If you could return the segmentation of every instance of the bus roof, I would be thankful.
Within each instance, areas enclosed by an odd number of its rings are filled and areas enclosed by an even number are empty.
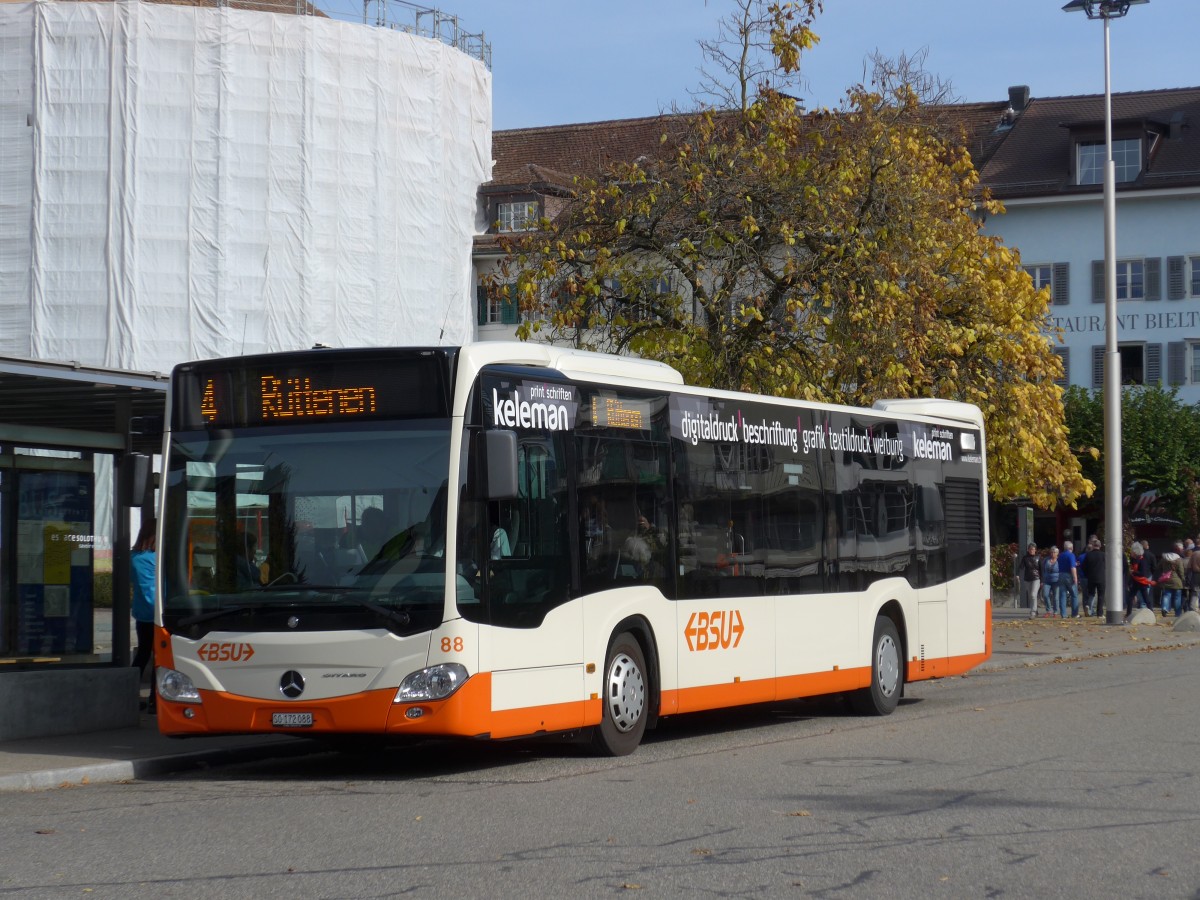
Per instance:
[[[974,425],[982,429],[983,425],[982,413],[978,407],[969,403],[944,399],[928,398],[911,398],[909,399],[885,399],[876,401],[871,408],[878,410],[898,414],[905,417],[914,416],[926,416],[934,418],[960,420]]]
[[[507,341],[471,343],[463,347],[460,363],[473,370],[492,364],[525,364],[555,369],[566,376],[585,379],[598,376],[627,380],[684,385],[683,375],[667,364],[632,356],[623,356],[531,342]]]
[[[687,385],[679,372],[667,364],[631,356],[621,356],[531,342],[509,341],[477,342],[463,347],[459,374],[466,373],[469,379],[484,366],[501,364],[537,366],[554,370],[569,378],[588,380],[597,378],[631,383],[629,387],[650,387],[654,384],[667,384],[721,398],[747,398],[747,393]],[[961,422],[983,429],[982,412],[974,405],[958,401],[930,398],[878,399],[871,409],[900,418],[920,417]],[[781,401],[809,407],[830,407],[854,411],[858,408],[837,404],[825,404],[784,397],[763,397],[764,400]]]

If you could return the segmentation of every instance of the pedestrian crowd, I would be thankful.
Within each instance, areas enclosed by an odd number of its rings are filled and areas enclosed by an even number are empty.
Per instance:
[[[1043,617],[1052,618],[1081,618],[1085,616],[1104,616],[1107,574],[1106,550],[1101,540],[1093,534],[1077,555],[1072,541],[1040,551],[1036,544],[1030,542],[1025,553],[1016,559],[1015,572],[1020,588],[1020,605],[1029,609],[1031,618]],[[1189,538],[1174,543],[1172,549],[1156,557],[1147,544],[1134,540],[1124,558],[1125,583],[1122,587],[1126,619],[1136,609],[1157,607],[1163,617],[1172,613],[1177,617],[1187,610],[1200,611],[1200,548]]]

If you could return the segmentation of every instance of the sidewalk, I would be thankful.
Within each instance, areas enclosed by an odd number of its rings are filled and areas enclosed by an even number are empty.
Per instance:
[[[1176,618],[1157,617],[1154,625],[1108,626],[1099,618],[1063,619],[1029,618],[1028,609],[993,608],[993,645],[991,658],[976,670],[985,671],[1153,650],[1200,645],[1200,630],[1182,630],[1192,623],[1200,627],[1200,616],[1189,612],[1181,620],[1181,631],[1175,631]]]
[[[229,763],[311,754],[320,748],[308,740],[281,735],[172,739],[159,735],[154,718],[143,714],[138,728],[0,743],[0,792],[118,782]],[[1000,607],[993,610],[993,645],[991,658],[974,671],[990,671],[1130,653],[1200,645],[1200,631],[1174,631],[1175,619],[1158,619],[1154,625],[1107,626],[1099,619],[1029,619],[1027,610]]]
[[[159,734],[155,717],[143,714],[138,727],[90,733],[0,742],[0,792],[120,782],[201,767],[313,753],[316,745],[308,741],[284,735],[267,735],[173,739]]]

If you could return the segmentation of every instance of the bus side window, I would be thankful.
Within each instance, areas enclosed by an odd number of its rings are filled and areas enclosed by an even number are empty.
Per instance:
[[[579,497],[581,572],[584,591],[597,591],[632,582],[652,583],[667,591],[673,582],[670,570],[672,555],[667,483],[667,447],[658,443],[587,435],[579,440]]]
[[[549,610],[569,600],[569,561],[563,517],[567,504],[565,469],[560,463],[563,457],[563,438],[538,435],[521,436],[517,452],[518,497],[481,503],[476,515],[488,517],[478,552],[486,548],[487,564],[481,564],[478,590],[487,601],[491,624],[510,627],[537,627]]]

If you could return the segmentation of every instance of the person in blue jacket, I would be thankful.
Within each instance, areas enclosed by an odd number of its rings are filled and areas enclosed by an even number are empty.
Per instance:
[[[132,614],[135,621],[137,648],[133,664],[143,676],[146,666],[153,663],[153,641],[156,563],[156,522],[152,519],[144,519],[132,549],[131,560]],[[146,711],[153,713],[156,708],[154,684],[154,674],[152,668],[150,694]]]
[[[1076,557],[1073,551],[1073,541],[1064,541],[1063,547],[1058,559],[1059,571],[1058,594],[1058,601],[1059,611],[1062,618],[1080,618],[1078,586],[1078,565]]]

